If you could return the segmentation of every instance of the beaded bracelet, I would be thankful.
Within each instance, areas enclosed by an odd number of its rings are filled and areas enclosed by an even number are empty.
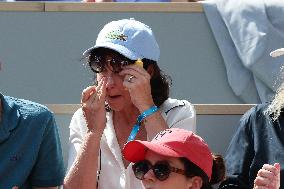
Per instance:
[[[140,128],[141,123],[143,120],[144,119],[149,116],[158,111],[158,107],[154,105],[154,106],[151,107],[140,114],[137,118],[136,124],[134,125],[132,130],[128,138],[127,142],[134,140]]]

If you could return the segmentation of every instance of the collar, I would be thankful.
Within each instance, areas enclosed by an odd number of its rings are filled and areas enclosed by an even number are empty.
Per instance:
[[[0,93],[0,96],[2,104],[2,119],[0,123],[0,144],[9,138],[10,134],[17,126],[19,121],[20,115],[19,107],[18,106],[15,102],[16,99],[12,97],[6,96],[5,96]]]
[[[124,170],[124,165],[122,159],[123,158],[122,155],[120,147],[118,143],[118,142],[115,131],[113,123],[113,112],[111,111],[109,112],[107,112],[107,122],[106,127],[104,131],[104,134],[106,139],[107,145],[108,145],[110,150],[114,156],[115,158],[118,162],[122,170],[123,168]]]

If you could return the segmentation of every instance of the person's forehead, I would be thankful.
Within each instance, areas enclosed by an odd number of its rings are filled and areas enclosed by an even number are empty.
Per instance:
[[[100,49],[96,49],[93,51],[94,55],[106,57],[110,57],[121,58],[121,59],[125,58],[124,56],[117,52],[111,49],[103,48],[98,48]]]
[[[107,54],[103,55],[105,59],[119,58],[122,59],[123,57],[113,53],[105,53]]]
[[[156,164],[154,163],[162,161],[166,161],[171,165],[178,165],[182,163],[179,159],[180,158],[175,157],[163,156],[165,155],[158,154],[150,150],[149,149],[146,153],[145,159],[149,161],[153,164]]]
[[[109,51],[105,52],[107,53],[102,54],[103,57],[107,59],[113,59],[111,58],[122,59],[127,59],[127,58],[120,54],[115,52]]]

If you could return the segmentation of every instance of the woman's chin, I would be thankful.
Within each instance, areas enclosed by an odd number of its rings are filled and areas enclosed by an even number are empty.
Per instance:
[[[111,101],[107,101],[108,104],[111,109],[111,110],[115,111],[119,111],[123,109],[123,104],[121,103],[115,103]]]
[[[118,96],[114,97],[108,97],[107,100],[108,105],[110,106],[112,110],[117,111],[119,111],[123,109],[124,107],[125,109],[126,104],[127,104],[122,96]]]
[[[116,107],[118,106],[113,106],[109,105],[112,111],[119,111],[123,108]]]
[[[109,107],[110,105],[111,110],[116,111],[121,111],[127,108],[126,103],[114,103],[108,102]]]

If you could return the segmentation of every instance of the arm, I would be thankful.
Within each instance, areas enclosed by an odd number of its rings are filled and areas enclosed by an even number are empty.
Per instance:
[[[70,170],[67,174],[64,181],[64,189],[69,189],[86,188],[91,189],[96,187],[97,177],[97,170],[98,166],[97,163],[99,152],[99,148],[102,131],[101,132],[97,131],[99,132],[88,132],[84,140],[81,150],[72,166]]]
[[[37,157],[34,166],[30,175],[30,179],[31,185],[35,188],[58,188],[61,184],[62,186],[65,173],[63,160],[61,146],[58,129],[54,118],[52,114],[48,110],[40,115],[38,119],[48,118],[42,123],[45,127],[43,134],[41,143]]]
[[[189,102],[185,100],[182,100],[171,99],[167,100],[167,103],[164,103],[164,110],[165,117],[170,128],[180,128],[191,131],[196,132],[196,112],[194,106]]]
[[[106,125],[106,114],[104,105],[105,99],[105,78],[99,81],[98,87],[93,86],[89,87],[83,91],[82,96],[82,108],[87,123],[88,131],[85,137],[80,151],[65,178],[64,183],[64,189],[70,189],[87,188],[89,189],[96,188],[97,176],[97,171],[98,165],[97,163],[99,152],[101,136]]]
[[[143,67],[136,65],[127,65],[129,66],[125,66],[123,70],[119,73],[120,75],[124,76],[124,80],[123,84],[130,94],[132,102],[138,109],[140,113],[145,112],[143,111],[147,110],[154,105],[154,103],[151,92],[151,84],[150,86],[151,74],[152,70],[150,65],[146,71]],[[168,126],[162,116],[160,111],[158,111],[147,117],[144,121],[144,123],[146,130],[148,138],[151,139],[159,132],[168,128]],[[128,79],[131,75],[135,77],[129,81],[128,80]]]
[[[226,165],[226,171],[227,176],[225,180],[220,184],[219,188],[226,189],[230,189],[234,188],[239,189],[247,189],[251,188],[250,183],[250,168],[252,161],[254,157],[254,146],[251,132],[251,128],[252,120],[250,115],[247,114],[243,116],[240,122],[239,128],[233,137],[227,150],[225,159]]]
[[[163,105],[161,108],[165,117],[161,117],[164,119],[162,120],[166,120],[167,127],[172,128],[180,128],[191,131],[196,132],[196,115],[194,107],[188,101],[184,100],[168,99]],[[155,125],[154,125],[150,127],[155,127]],[[146,119],[148,122],[147,118]]]
[[[146,129],[147,134],[149,139],[151,139],[155,137],[157,133],[168,128],[168,126],[163,117],[162,116],[160,111],[158,111],[145,118],[144,123],[144,125]]]

